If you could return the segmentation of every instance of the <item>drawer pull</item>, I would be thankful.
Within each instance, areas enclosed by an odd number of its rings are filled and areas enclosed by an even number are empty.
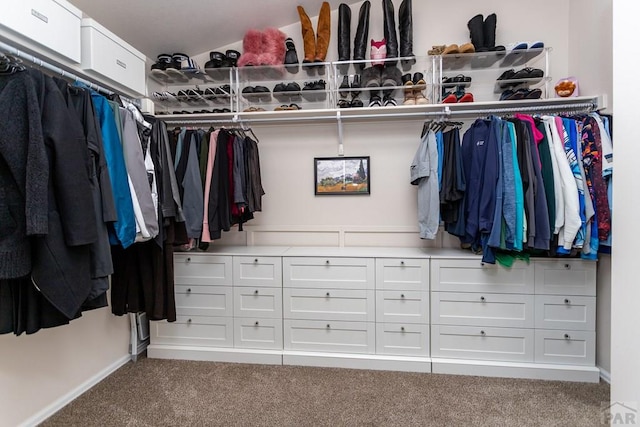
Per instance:
[[[255,290],[254,293],[255,294],[257,295],[259,292],[258,290]]]
[[[189,323],[193,322],[192,321],[192,319],[190,318],[186,321]]]
[[[331,262],[328,260],[326,260],[326,264],[329,264]]]
[[[187,291],[187,293],[191,293],[191,288],[188,288]]]
[[[330,293],[328,291],[326,294],[327,297],[330,297]]]
[[[400,263],[401,265],[405,265],[405,261],[401,261]]]
[[[191,262],[191,258],[189,257],[185,259],[187,260],[186,261],[187,263]]]
[[[485,301],[485,297],[483,295],[482,297],[481,295],[480,300],[484,302]]]
[[[564,264],[564,268],[567,270],[570,270],[571,269],[571,265],[569,264]]]
[[[403,331],[405,331],[405,327],[403,326],[401,327],[401,331],[405,332]]]
[[[565,299],[564,302],[566,304],[570,304],[570,300],[569,299]]]
[[[481,330],[480,333],[482,336],[485,336],[486,334],[484,330]]]
[[[564,336],[565,339],[570,339],[570,335],[565,333]]]
[[[257,320],[255,323],[255,326],[258,326],[259,324],[259,323]]]
[[[330,324],[327,324],[326,327],[328,330],[330,328]]]
[[[401,298],[405,298],[405,294],[401,294]]]
[[[254,258],[254,263],[257,263],[258,261],[257,257],[255,260]]]
[[[31,9],[31,15],[44,22],[48,24],[48,17],[45,15],[39,12],[34,9]]]

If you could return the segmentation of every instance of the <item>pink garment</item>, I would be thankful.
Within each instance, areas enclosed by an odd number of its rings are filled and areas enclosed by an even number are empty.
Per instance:
[[[209,144],[207,168],[206,173],[206,177],[204,197],[204,204],[203,227],[201,241],[204,242],[211,242],[208,220],[208,203],[211,187],[211,180],[214,164],[217,146],[217,138],[219,133],[218,129],[211,134]]]
[[[524,114],[518,113],[513,116],[517,119],[527,121],[531,126],[536,144],[538,147],[544,136],[537,128],[534,120],[532,116]],[[536,150],[536,158],[540,168],[542,164],[540,156],[539,150]]]

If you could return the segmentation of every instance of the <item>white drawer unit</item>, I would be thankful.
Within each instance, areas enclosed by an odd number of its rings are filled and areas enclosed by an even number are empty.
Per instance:
[[[570,259],[572,260],[536,260],[535,265],[535,294],[572,295],[596,296],[596,263],[592,262]]]
[[[255,257],[233,256],[233,280],[234,286],[250,286],[255,287],[259,286],[268,287],[282,287],[282,265],[281,258],[277,257]]]
[[[221,256],[204,254],[176,253],[174,256],[174,275],[176,284],[197,285],[232,285],[232,258],[229,256]]]
[[[407,356],[416,356],[429,357],[429,326],[425,324],[415,324],[409,323],[405,324],[391,323],[378,323],[376,326],[376,354]]]
[[[534,362],[534,329],[504,328],[432,325],[431,332],[431,355],[435,358],[449,358],[519,362]]]
[[[405,259],[383,258],[381,259],[376,259],[376,290],[394,290],[429,291],[429,259]]]
[[[325,258],[303,257],[284,257],[283,262],[283,286],[299,288],[348,289],[375,289],[375,275],[374,260],[369,258]]]
[[[181,315],[204,316],[233,316],[233,311],[232,299],[233,297],[232,288],[223,286],[176,286],[175,292],[176,306],[176,314]]]
[[[534,296],[521,294],[467,293],[433,292],[431,296],[431,309],[432,317],[431,321],[433,324],[450,325],[485,326],[525,328],[534,328]]]
[[[277,318],[282,318],[282,288],[244,287],[234,287],[233,292],[234,316],[238,317]]]
[[[229,317],[182,316],[177,316],[176,322],[152,322],[152,334],[151,339],[152,343],[158,344],[197,346],[233,347],[233,319]]]
[[[535,327],[538,329],[549,329],[595,331],[596,319],[596,297],[570,296],[542,295],[537,295],[535,305]]]
[[[146,95],[145,73],[146,59],[144,55],[91,18],[84,18],[81,24],[81,36],[82,44],[81,67],[89,73],[105,77],[114,83],[130,90],[139,95]]]
[[[375,299],[373,290],[317,289],[309,289],[283,288],[284,309],[283,316],[287,319],[330,320],[334,320],[371,322],[375,321]]]
[[[395,291],[376,291],[376,321],[383,323],[420,323],[425,324],[429,323],[429,292],[393,290]]]
[[[22,0],[18,1],[8,1],[4,2],[0,16],[0,26],[6,28],[12,32],[50,50],[51,52],[75,63],[81,63],[81,30],[82,12],[65,0]]]
[[[482,264],[479,259],[475,260],[461,259],[431,259],[431,291],[460,292],[511,293],[534,294],[534,268],[524,262],[515,262],[513,266],[508,269],[496,264]]]
[[[351,353],[370,354],[375,353],[375,324],[371,322],[316,321],[312,320],[290,320],[284,319],[284,350]]]
[[[565,364],[576,365],[584,365],[593,366],[595,363],[595,331],[574,331],[552,330],[536,330],[535,335],[535,362],[540,363]]]
[[[283,349],[283,328],[281,319],[249,318],[234,318],[234,344],[236,348],[269,349]]]

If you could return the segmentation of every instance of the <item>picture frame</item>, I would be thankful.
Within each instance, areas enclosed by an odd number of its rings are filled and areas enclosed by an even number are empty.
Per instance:
[[[353,157],[320,157],[314,158],[314,181],[315,195],[370,195],[370,160],[369,156],[357,156]]]

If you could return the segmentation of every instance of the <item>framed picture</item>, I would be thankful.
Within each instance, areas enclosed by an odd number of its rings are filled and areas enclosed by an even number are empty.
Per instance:
[[[314,158],[315,170],[315,195],[370,195],[370,160],[367,155],[366,157],[338,157]]]

